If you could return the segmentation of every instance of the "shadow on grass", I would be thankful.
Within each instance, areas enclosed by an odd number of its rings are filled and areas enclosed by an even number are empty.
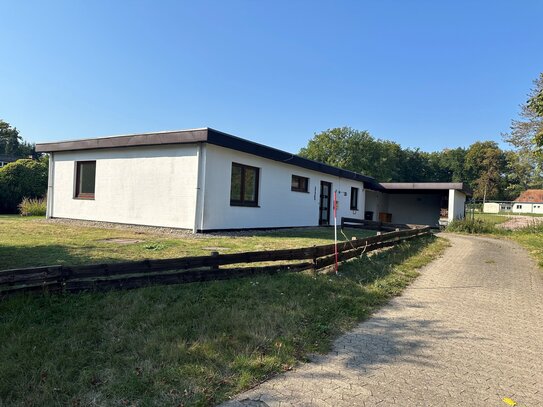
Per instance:
[[[323,239],[333,241],[334,237],[334,229],[330,226],[322,226],[318,227],[303,227],[288,229],[275,229],[255,231],[248,230],[239,232],[241,236],[249,237],[253,236],[258,237],[291,238],[316,239]],[[375,235],[377,231],[354,228],[344,228],[342,232],[338,227],[338,240],[345,240],[344,233],[349,239],[354,236],[361,238]],[[217,232],[216,235],[221,236],[221,232]],[[211,237],[214,234],[210,234]]]
[[[92,261],[89,257],[84,255],[74,254],[74,250],[69,247],[60,245],[38,245],[34,246],[0,246],[0,270],[11,268],[19,268],[63,264],[61,265],[76,264],[80,264]]]
[[[32,405],[114,405],[123,403],[141,405],[212,405],[306,359],[308,354],[328,351],[334,338],[340,333],[350,329],[403,288],[417,275],[416,268],[428,262],[433,257],[425,250],[436,238],[424,237],[403,243],[393,249],[346,263],[338,276],[325,274],[295,273],[189,285],[151,287],[124,292],[90,293],[75,295],[32,296],[22,295],[0,302],[0,350],[3,360],[0,370],[0,399],[9,405],[25,404]]]

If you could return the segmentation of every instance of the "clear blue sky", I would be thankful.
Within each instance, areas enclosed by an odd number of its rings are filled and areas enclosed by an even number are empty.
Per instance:
[[[405,146],[430,150],[467,145],[480,138],[500,141],[539,72],[543,71],[543,1],[404,1],[212,1],[0,1],[0,51],[0,117],[19,128],[24,138],[34,142],[208,126],[296,153],[315,133],[332,127],[347,126],[370,131],[375,137],[394,140]]]

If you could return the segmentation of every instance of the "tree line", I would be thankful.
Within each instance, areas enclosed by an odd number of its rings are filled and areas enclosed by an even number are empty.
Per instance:
[[[527,103],[521,106],[520,118],[512,121],[511,132],[501,136],[513,147],[507,150],[501,149],[496,141],[488,140],[475,142],[468,147],[448,148],[434,152],[426,152],[419,149],[403,148],[398,143],[388,140],[377,139],[368,132],[346,127],[330,129],[316,134],[299,153],[304,157],[361,173],[375,178],[381,182],[465,182],[473,191],[474,199],[499,200],[513,200],[525,189],[543,189],[543,72],[535,82]]]
[[[1,119],[0,120],[0,155],[4,155],[15,158],[37,158],[35,150],[35,145],[32,143],[24,141],[20,135],[16,127],[13,127],[8,123]]]

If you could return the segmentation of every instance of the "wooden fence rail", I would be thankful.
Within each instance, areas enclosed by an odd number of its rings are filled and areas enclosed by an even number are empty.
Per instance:
[[[0,296],[22,291],[35,292],[45,291],[54,292],[75,292],[93,290],[126,289],[141,287],[152,284],[177,284],[245,277],[260,274],[271,274],[283,272],[297,272],[311,269],[316,271],[334,263],[334,244],[302,248],[249,252],[177,258],[72,266],[57,265],[6,270],[0,271]],[[430,227],[419,227],[380,234],[366,238],[347,241],[338,244],[339,260],[343,261],[380,248],[392,246],[403,240],[430,233]],[[267,262],[290,261],[298,261],[302,262],[249,267],[237,267],[219,268],[223,266]]]
[[[354,228],[359,228],[371,230],[388,231],[393,231],[409,229],[420,227],[420,225],[401,224],[389,223],[380,221],[366,220],[353,218],[343,217],[341,219],[341,228],[347,227]]]

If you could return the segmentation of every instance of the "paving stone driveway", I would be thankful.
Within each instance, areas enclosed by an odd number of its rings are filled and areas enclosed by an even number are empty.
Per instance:
[[[224,404],[229,407],[255,406],[461,406],[508,406],[501,399],[508,396],[522,406],[543,406],[543,272],[539,270],[526,251],[511,241],[443,234],[452,243],[443,256],[424,269],[421,276],[400,296],[354,330],[336,340],[332,352],[285,374],[276,377]]]

